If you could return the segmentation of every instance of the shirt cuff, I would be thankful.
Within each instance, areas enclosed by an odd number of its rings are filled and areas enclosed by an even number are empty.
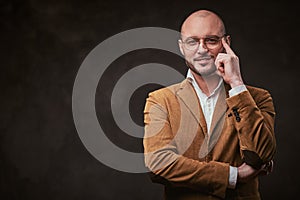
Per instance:
[[[230,168],[229,175],[229,181],[228,188],[233,189],[236,187],[237,180],[237,176],[238,172],[237,167],[228,166],[230,167],[229,170]]]
[[[229,90],[229,97],[231,97],[240,93],[247,90],[246,86],[244,85],[238,85],[240,86],[233,87],[233,88]]]

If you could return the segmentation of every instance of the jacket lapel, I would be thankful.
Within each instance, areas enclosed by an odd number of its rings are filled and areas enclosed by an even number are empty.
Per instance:
[[[226,112],[228,109],[227,103],[226,102],[226,98],[228,98],[228,92],[230,88],[230,86],[226,83],[221,86],[221,88],[220,93],[216,104],[212,119],[210,131],[209,136],[209,147],[208,152],[214,147],[218,140],[221,134],[224,127],[224,124],[226,116]]]
[[[212,119],[211,126],[210,130],[208,131],[211,133],[213,132],[216,126],[222,117],[224,116],[227,109],[226,98],[226,93],[225,89],[224,84],[222,84],[220,89],[220,93],[217,101],[215,107]]]
[[[176,94],[183,103],[191,113],[200,125],[204,134],[207,134],[207,127],[203,112],[201,108],[200,103],[198,99],[197,95],[194,89],[191,84],[190,84],[188,79],[186,79],[181,83],[180,88],[176,93]]]
[[[188,79],[185,79],[180,86],[180,90],[176,91],[176,95],[182,103],[189,111],[197,121],[201,128],[202,132],[205,136],[204,140],[201,146],[199,154],[199,158],[205,157],[213,148],[217,142],[221,134],[224,127],[224,124],[228,107],[225,99],[229,97],[228,92],[230,87],[227,83],[222,84],[220,92],[215,108],[212,119],[211,126],[210,130],[207,129],[207,125],[204,116],[199,100],[195,91],[192,85],[190,84]],[[210,133],[208,134],[208,130]]]

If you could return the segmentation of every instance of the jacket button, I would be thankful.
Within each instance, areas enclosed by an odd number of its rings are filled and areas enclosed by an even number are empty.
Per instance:
[[[236,121],[239,122],[240,122],[241,119],[237,110],[239,109],[236,108],[234,108],[232,109],[235,117],[236,117]]]

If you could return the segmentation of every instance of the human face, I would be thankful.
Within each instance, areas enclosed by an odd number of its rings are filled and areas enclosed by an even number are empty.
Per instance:
[[[224,36],[224,28],[222,28],[222,24],[218,18],[212,15],[204,17],[192,17],[185,22],[182,28],[181,32],[182,36],[179,42],[179,46],[181,51],[184,56],[187,63],[191,69],[199,75],[204,76],[208,76],[215,73],[216,69],[214,62],[219,52],[224,52],[224,50],[220,39]],[[200,42],[196,49],[186,48],[188,47],[187,43],[194,40]],[[210,42],[214,42],[214,45],[210,45]],[[210,41],[213,39],[215,41]]]

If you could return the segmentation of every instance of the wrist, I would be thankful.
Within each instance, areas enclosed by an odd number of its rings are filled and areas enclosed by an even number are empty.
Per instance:
[[[236,80],[234,80],[229,83],[229,84],[231,87],[232,88],[242,85],[244,85],[244,82],[240,79]]]

